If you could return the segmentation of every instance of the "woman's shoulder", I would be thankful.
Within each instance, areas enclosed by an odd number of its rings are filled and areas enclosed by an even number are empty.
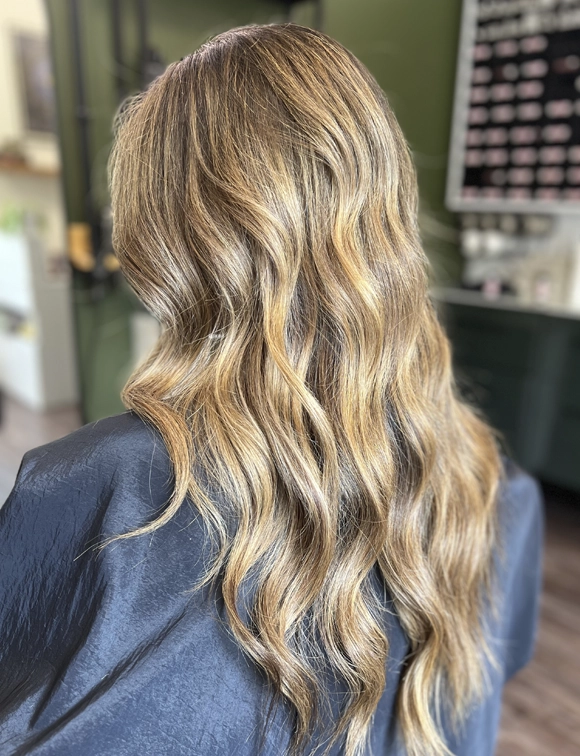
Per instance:
[[[82,480],[83,488],[87,490],[136,473],[146,466],[167,467],[169,460],[165,447],[157,431],[134,412],[131,410],[88,423],[63,437],[29,450],[23,455],[13,491],[25,488],[29,494],[40,493],[45,495],[56,488],[75,484],[75,480]]]
[[[529,538],[533,536],[537,538],[542,535],[544,523],[544,502],[542,489],[537,479],[521,467],[513,459],[502,455],[503,473],[500,484],[498,514],[504,546],[509,548],[512,553],[516,547],[522,547]]]
[[[150,450],[158,440],[157,432],[134,412],[130,410],[88,423],[62,437],[31,449],[23,455],[19,477],[24,478],[38,467],[54,466],[57,471],[65,471],[67,466],[80,462],[85,462],[98,456],[120,461],[125,458],[133,458]]]
[[[504,500],[512,507],[529,507],[542,500],[542,492],[541,487],[537,479],[531,474],[524,469],[512,458],[506,455],[502,455],[501,459],[503,468],[502,491]]]
[[[541,487],[537,479],[524,470],[512,460],[503,457],[504,474],[500,489],[498,514],[500,539],[497,564],[501,596],[500,629],[498,635],[498,642],[501,648],[500,655],[503,659],[505,679],[509,678],[531,659],[537,637],[543,561],[544,521],[544,500]]]
[[[89,423],[61,438],[27,451],[23,456],[13,489],[0,512],[0,527],[17,528],[19,522],[23,533],[27,523],[40,519],[73,529],[86,526],[97,519],[117,532],[134,527],[162,506],[170,495],[172,480],[172,468],[166,448],[158,432],[131,410]]]

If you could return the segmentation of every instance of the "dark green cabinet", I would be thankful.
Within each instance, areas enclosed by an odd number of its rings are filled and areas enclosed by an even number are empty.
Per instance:
[[[545,481],[580,491],[580,318],[566,317],[546,312],[504,308],[496,304],[478,303],[475,295],[471,303],[454,301],[438,301],[438,308],[452,343],[454,364],[459,387],[466,398],[481,409],[490,422],[502,432],[506,450],[524,467]]]

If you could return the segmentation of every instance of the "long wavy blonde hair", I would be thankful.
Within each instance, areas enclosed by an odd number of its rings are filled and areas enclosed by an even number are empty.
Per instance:
[[[129,284],[162,325],[162,335],[150,357],[132,375],[121,393],[124,403],[160,431],[173,464],[175,488],[165,510],[153,521],[122,537],[148,533],[169,521],[188,495],[200,511],[215,550],[206,571],[196,587],[219,584],[234,637],[265,674],[278,701],[282,695],[296,713],[290,753],[302,754],[311,740],[327,697],[322,669],[329,669],[345,682],[350,695],[327,740],[332,744],[342,737],[346,756],[367,753],[372,718],[385,686],[389,641],[380,618],[381,598],[369,588],[369,573],[378,567],[412,647],[398,691],[398,719],[409,756],[448,754],[438,717],[447,704],[452,721],[460,722],[474,702],[484,694],[487,657],[485,612],[492,585],[500,461],[494,432],[456,395],[448,343],[428,295],[429,267],[418,236],[416,179],[411,154],[383,92],[366,68],[344,47],[321,32],[293,24],[241,26],[218,36],[166,70],[120,117],[110,163],[115,249]],[[255,588],[247,621],[240,612],[242,588],[250,578]]]

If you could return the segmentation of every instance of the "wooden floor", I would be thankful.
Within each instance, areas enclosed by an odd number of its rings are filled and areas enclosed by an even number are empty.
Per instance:
[[[544,587],[539,635],[535,656],[531,663],[506,685],[505,690],[502,724],[496,756],[580,756],[580,498],[555,489],[546,488],[546,541]],[[23,453],[27,450],[70,432],[80,424],[78,411],[74,408],[43,415],[33,413],[12,402],[6,402],[0,433],[0,504],[4,501],[10,490]]]

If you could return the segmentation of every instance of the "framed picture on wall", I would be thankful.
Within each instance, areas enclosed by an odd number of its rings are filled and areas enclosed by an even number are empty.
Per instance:
[[[26,131],[46,133],[54,133],[56,129],[56,112],[54,88],[48,38],[19,32],[14,34],[14,45],[16,57],[16,62],[20,83],[22,103],[23,124]]]

